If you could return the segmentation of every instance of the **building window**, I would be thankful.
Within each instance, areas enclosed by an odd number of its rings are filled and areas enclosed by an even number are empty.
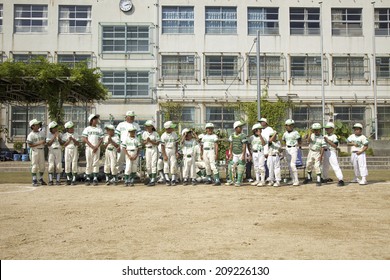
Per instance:
[[[75,132],[81,135],[84,128],[85,128],[87,119],[89,112],[85,107],[69,106],[64,106],[64,122],[71,121],[75,124]]]
[[[12,106],[11,130],[11,136],[26,137],[30,133],[31,129],[28,126],[28,122],[25,121],[35,119],[40,120],[45,122],[46,118],[46,107],[42,106],[33,106],[29,107],[25,106]],[[28,114],[27,119],[26,114]],[[26,134],[27,131],[27,135]]]
[[[48,24],[48,5],[15,5],[15,11],[14,24],[15,32],[25,33],[40,32],[47,32]]]
[[[383,138],[389,139],[390,137],[390,107],[383,107],[381,106],[377,108],[378,116],[378,137]]]
[[[320,8],[290,8],[290,35],[320,35]]]
[[[3,4],[0,4],[0,33],[4,32],[3,31]]]
[[[376,57],[376,75],[378,80],[390,80],[390,57]]]
[[[363,57],[353,57],[347,56],[349,57],[333,57],[333,79],[335,83],[345,81],[351,83],[355,81],[364,81],[369,82],[368,60]]]
[[[175,112],[176,113],[170,114],[170,119],[166,119],[166,116],[168,116],[167,111],[164,111],[164,107],[162,107],[161,113],[162,119],[162,123],[163,123],[169,120],[175,122],[186,123],[191,126],[193,126],[195,121],[195,108],[193,107],[182,107]]]
[[[123,71],[103,71],[102,73],[103,75],[102,82],[108,89],[111,93],[113,98],[147,98],[150,96],[149,89],[149,72]]]
[[[235,121],[236,120],[235,115],[235,111],[233,108],[219,107],[207,107],[206,110],[206,122],[210,122],[214,124],[217,129],[221,128],[224,129],[232,129]]]
[[[66,64],[68,67],[73,68],[78,64],[81,63],[85,64],[87,67],[92,68],[92,59],[91,55],[85,54],[58,54],[57,58],[57,62],[62,64]]]
[[[206,7],[205,12],[205,16],[206,20],[205,24],[207,29],[205,30],[206,34],[237,34],[237,7]]]
[[[309,82],[313,80],[317,80],[321,81],[322,74],[321,69],[321,56],[291,56],[291,79],[295,80],[296,79],[305,80]]]
[[[149,53],[149,26],[137,26],[117,25],[115,26],[103,26],[102,43],[102,49],[103,53]]]
[[[167,80],[195,80],[195,55],[163,55],[161,58],[161,71],[162,79]]]
[[[285,66],[283,62],[283,58],[280,56],[274,56],[270,55],[270,56],[266,55],[266,56],[262,55],[260,58],[260,78],[264,80],[268,80],[268,81],[272,80],[276,81],[277,80],[284,82],[285,78]],[[257,60],[256,56],[249,56],[248,63],[248,80],[251,82],[256,81],[257,77]]]
[[[390,8],[377,8],[379,9],[375,9],[375,35],[380,36],[390,36]]]
[[[346,8],[340,9],[336,8],[332,8],[331,12],[332,14],[332,36],[362,36],[362,8]]]
[[[335,120],[339,120],[342,122],[347,124],[352,127],[354,123],[358,122],[363,124],[364,126],[365,122],[365,107],[336,107],[335,106],[334,111]]]
[[[162,34],[194,34],[194,7],[181,7],[183,6],[168,7],[164,6],[166,7],[162,7]]]
[[[260,34],[265,35],[278,35],[279,33],[278,12],[278,8],[259,8],[250,7],[248,10],[248,35],[256,35],[258,30],[260,30]]]
[[[238,56],[231,56],[225,55],[227,56],[205,56],[205,74],[206,78],[212,78],[219,79],[223,80],[227,78],[229,79],[233,79],[237,77],[239,73]]]
[[[292,118],[295,122],[295,127],[302,129],[306,129],[310,128],[312,123],[317,122],[322,123],[322,108],[320,107],[297,107],[293,109],[292,114]]]
[[[40,54],[26,53],[13,53],[12,56],[14,62],[20,62],[29,63],[35,60],[42,59],[40,58],[47,59],[47,55]]]
[[[59,5],[59,33],[91,33],[91,6],[63,6]]]

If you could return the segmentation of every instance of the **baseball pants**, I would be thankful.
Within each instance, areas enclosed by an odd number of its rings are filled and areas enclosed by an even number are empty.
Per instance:
[[[65,162],[65,173],[78,173],[78,159],[79,155],[77,147],[73,148],[65,148],[64,154]]]
[[[90,175],[92,173],[98,173],[99,171],[99,166],[100,152],[100,148],[95,152],[97,153],[93,153],[93,151],[89,146],[85,148],[86,162],[86,169],[85,173],[88,175]]]
[[[117,153],[117,167],[116,165],[117,173],[115,174],[118,174],[122,172],[124,167],[124,164],[126,160],[126,155],[122,148],[121,147],[120,152]]]
[[[307,172],[312,172],[313,168],[313,166],[316,173],[317,174],[321,174],[321,163],[319,159],[321,154],[321,152],[320,151],[316,151],[310,150],[307,157],[306,168]]]
[[[184,155],[183,158],[183,178],[188,178],[195,179],[196,177],[196,170],[195,159],[191,154],[191,158],[186,155]]]
[[[286,151],[286,158],[287,160],[290,173],[291,174],[293,183],[299,183],[298,176],[298,171],[296,166],[296,162],[298,154],[298,148],[296,147],[292,147],[288,148],[287,146]]]
[[[49,149],[48,160],[48,173],[56,173],[58,174],[62,172],[62,152],[60,148],[56,148],[58,149]]]
[[[177,164],[176,153],[176,149],[174,148],[169,148],[165,147],[165,151],[168,158],[168,159],[166,162],[164,159],[164,173],[167,174],[175,175],[177,172]]]
[[[117,153],[116,149],[112,150],[107,150],[106,149],[105,154],[104,173],[108,174],[110,173],[113,175],[117,175]]]
[[[126,154],[126,162],[125,171],[125,175],[130,175],[131,173],[135,173],[137,172],[138,164],[138,158],[134,160],[130,160],[128,156]],[[135,151],[128,151],[129,155],[132,157],[134,157],[139,152]]]
[[[30,149],[31,169],[31,173],[43,173],[45,170],[45,164],[44,149],[42,148],[32,148]]]
[[[214,149],[209,149],[211,150],[204,150],[203,156],[203,160],[205,164],[206,174],[206,175],[210,176],[213,172],[213,174],[218,174],[219,172],[216,164],[215,157],[215,153]]]
[[[356,153],[352,153],[351,156],[351,162],[354,168],[354,171],[355,177],[359,177],[360,176],[364,177],[368,176],[368,172],[366,162],[366,154],[364,153],[357,155]]]
[[[267,164],[269,171],[269,180],[274,182],[275,181],[280,182],[281,180],[281,172],[280,159],[279,155],[275,155],[273,156],[269,155],[267,159]]]
[[[145,150],[145,154],[146,168],[147,172],[149,175],[150,176],[152,174],[156,174],[157,172],[158,151],[157,147],[148,148],[148,146]]]
[[[329,167],[331,166],[338,180],[343,180],[343,175],[337,159],[336,151],[330,150],[324,152],[323,167],[323,178],[328,179],[329,177]]]
[[[261,180],[263,183],[265,180],[265,157],[263,152],[259,151],[260,152],[254,152],[252,155],[252,159],[256,176],[256,181],[258,182]]]

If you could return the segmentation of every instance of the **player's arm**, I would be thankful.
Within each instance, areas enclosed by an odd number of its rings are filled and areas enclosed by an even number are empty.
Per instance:
[[[88,139],[88,137],[83,135],[83,139],[82,137],[84,143],[92,149],[96,148],[94,147],[96,146],[92,145]]]
[[[324,138],[325,142],[331,146],[332,147],[336,149],[338,145],[337,141],[336,143],[328,139],[329,138],[325,136]]]
[[[57,137],[58,139],[58,134],[57,131],[49,141],[47,141],[47,145],[50,147],[54,142],[56,139]]]
[[[218,156],[219,150],[218,139],[214,144],[215,158],[215,160],[218,160]]]
[[[66,141],[63,141],[63,146],[66,147],[71,143],[72,139],[72,138],[70,135]]]

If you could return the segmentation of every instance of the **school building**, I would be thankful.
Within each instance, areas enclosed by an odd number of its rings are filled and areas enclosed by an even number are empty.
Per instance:
[[[0,0],[0,62],[9,59],[28,62],[32,57],[45,56],[49,61],[73,64],[82,61],[87,61],[91,67],[98,67],[103,75],[102,82],[110,90],[110,98],[103,103],[84,106],[66,106],[65,120],[72,120],[82,128],[85,124],[85,113],[98,112],[104,122],[111,120],[122,121],[127,110],[135,110],[140,124],[151,118],[161,125],[161,104],[181,103],[182,121],[197,124],[212,122],[218,127],[230,127],[239,113],[230,105],[257,100],[256,65],[256,32],[260,30],[260,67],[262,91],[267,93],[270,100],[280,98],[294,101],[295,107],[289,114],[301,128],[310,126],[313,122],[322,120],[322,72],[324,76],[325,113],[327,119],[338,119],[348,123],[361,122],[365,127],[365,135],[374,135],[376,115],[378,123],[378,135],[381,140],[390,137],[390,0],[329,0],[325,1],[301,0],[125,0],[28,0]],[[10,138],[25,138],[26,119],[37,118],[48,122],[45,104],[30,108],[20,107],[2,104],[0,114],[0,125],[10,129]]]

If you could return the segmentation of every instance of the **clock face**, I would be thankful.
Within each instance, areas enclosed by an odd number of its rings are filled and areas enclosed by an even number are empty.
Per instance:
[[[131,0],[120,0],[119,6],[122,11],[127,12],[131,10],[133,6],[133,4]]]

